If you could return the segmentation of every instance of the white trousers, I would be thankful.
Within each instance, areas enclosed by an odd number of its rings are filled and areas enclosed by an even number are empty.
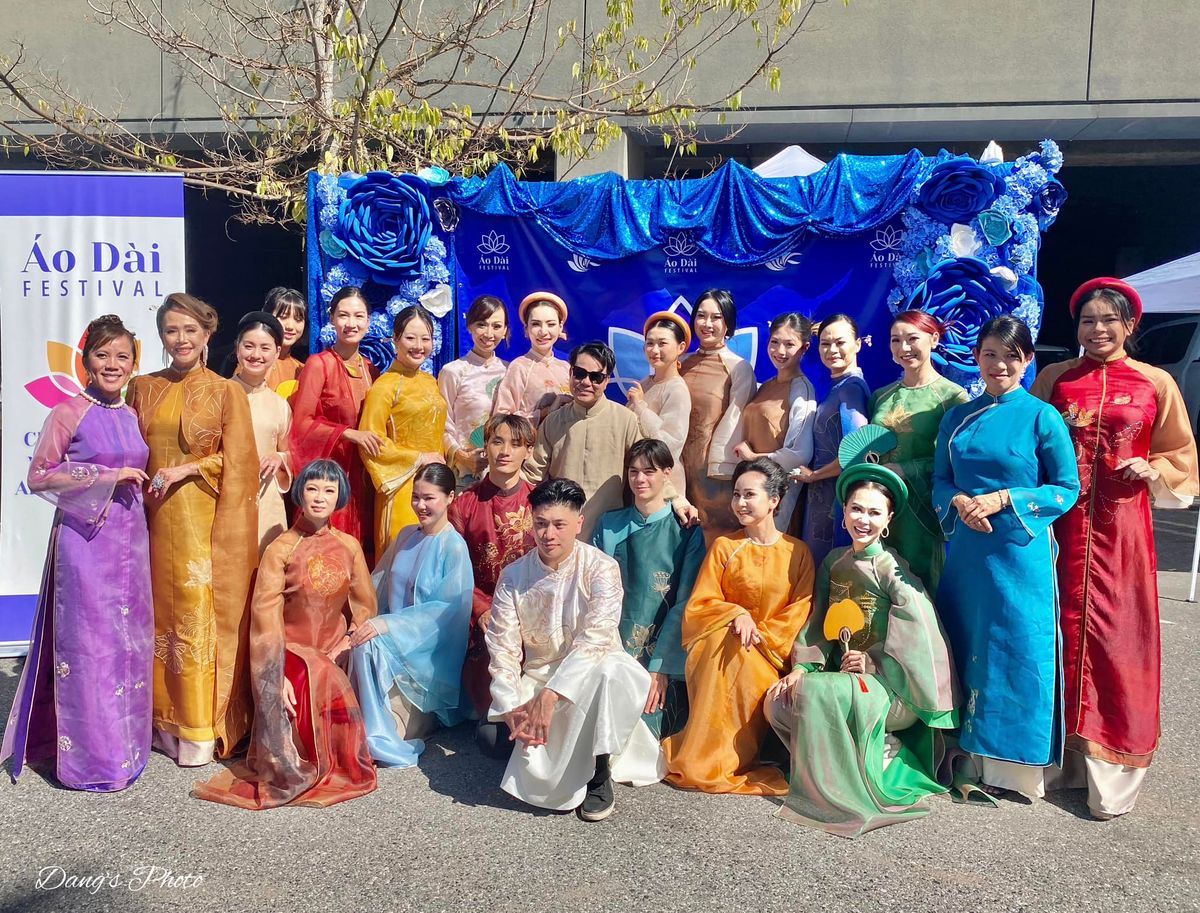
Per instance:
[[[1125,814],[1134,808],[1148,768],[1135,768],[1084,755],[1078,752],[1067,750],[1064,754],[1063,768],[1046,768],[1046,785],[1048,789],[1088,788],[1088,810],[1097,818],[1109,818]]]
[[[555,708],[546,745],[530,747],[517,742],[500,783],[503,790],[531,805],[558,811],[574,810],[582,802],[595,771],[595,757],[609,754],[612,779],[637,786],[658,782],[665,774],[665,765],[658,741],[641,718],[650,683],[648,672],[624,652],[612,652],[597,663],[575,704],[562,699]],[[521,702],[527,701],[543,688],[545,683],[524,675],[521,681]]]
[[[181,767],[198,767],[207,765],[214,760],[215,740],[199,742],[180,738],[172,734],[154,728],[152,735],[152,748],[157,749],[171,758]]]

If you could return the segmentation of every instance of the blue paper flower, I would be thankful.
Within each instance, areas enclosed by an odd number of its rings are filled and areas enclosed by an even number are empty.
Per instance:
[[[1036,193],[1033,200],[1033,207],[1037,216],[1039,227],[1045,229],[1054,221],[1068,197],[1067,191],[1058,180],[1051,178]]]
[[[964,257],[940,262],[933,266],[927,278],[907,300],[905,307],[926,311],[948,327],[940,345],[931,357],[943,368],[951,368],[960,377],[978,372],[971,350],[976,342],[979,330],[988,319],[1014,311],[1018,304],[1017,299],[1002,287],[990,273],[987,264],[981,259]]]
[[[326,348],[330,347],[336,342],[337,336],[336,330],[331,323],[325,323],[322,327],[319,333],[319,338],[322,348]]]
[[[328,257],[334,260],[341,260],[347,256],[347,249],[337,237],[328,228],[320,232],[319,239],[319,243],[323,253]]]
[[[980,212],[989,207],[1005,190],[1004,181],[994,170],[968,160],[957,159],[937,164],[917,193],[916,206],[932,219],[948,224],[967,223]]]
[[[1003,244],[1012,237],[1012,231],[1010,217],[995,206],[979,214],[978,219],[981,231],[988,243],[995,246]]]
[[[337,233],[350,255],[367,268],[377,283],[391,286],[418,275],[421,268],[421,258],[432,231],[429,208],[422,189],[424,182],[412,175],[397,175],[386,172],[370,172],[351,185],[341,208]]]
[[[382,334],[373,324],[364,336],[359,348],[365,357],[382,370],[390,366],[395,357],[395,351],[389,331]]]
[[[425,249],[424,253],[426,257],[433,257],[444,261],[447,255],[447,250],[445,244],[435,235],[430,237]]]
[[[1042,166],[1052,174],[1058,173],[1063,164],[1063,156],[1057,144],[1053,140],[1047,139],[1040,142],[1040,158]]]

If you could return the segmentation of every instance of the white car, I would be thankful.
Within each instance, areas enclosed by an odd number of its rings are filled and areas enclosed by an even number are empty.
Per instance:
[[[1196,429],[1200,420],[1200,331],[1200,314],[1191,314],[1156,323],[1136,335],[1136,352],[1131,353],[1134,358],[1161,367],[1172,375],[1183,394],[1192,426]]]

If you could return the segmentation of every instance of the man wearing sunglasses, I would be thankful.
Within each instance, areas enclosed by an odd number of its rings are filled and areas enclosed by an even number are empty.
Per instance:
[[[594,524],[605,511],[622,506],[624,461],[626,450],[641,437],[637,416],[606,398],[605,391],[615,366],[615,354],[603,342],[593,341],[576,347],[569,355],[571,402],[550,413],[539,426],[536,444],[524,467],[523,474],[534,485],[546,478],[572,479],[582,487],[587,499],[582,512],[584,523],[580,539],[588,542]]]

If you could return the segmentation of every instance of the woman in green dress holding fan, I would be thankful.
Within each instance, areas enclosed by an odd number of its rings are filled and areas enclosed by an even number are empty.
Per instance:
[[[943,331],[942,324],[924,311],[911,310],[898,313],[889,331],[892,359],[903,368],[903,378],[874,392],[869,403],[870,422],[889,428],[897,436],[897,446],[884,460],[902,478],[909,492],[907,507],[898,511],[890,527],[889,546],[905,558],[913,572],[931,593],[936,589],[945,557],[943,533],[931,500],[933,459],[939,424],[945,413],[954,406],[969,401],[969,396],[963,388],[938,374],[932,359]]]
[[[816,574],[813,611],[794,643],[791,672],[766,692],[766,717],[791,751],[792,767],[788,795],[777,816],[851,839],[881,826],[926,815],[923,798],[947,791],[934,777],[940,752],[938,731],[957,727],[958,686],[946,639],[926,592],[903,560],[880,541],[906,504],[905,482],[883,466],[862,462],[841,471],[836,490],[852,545],[831,551]]]

